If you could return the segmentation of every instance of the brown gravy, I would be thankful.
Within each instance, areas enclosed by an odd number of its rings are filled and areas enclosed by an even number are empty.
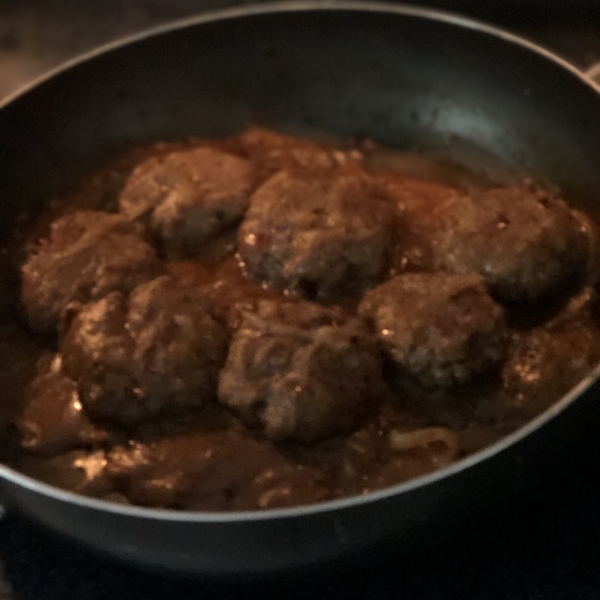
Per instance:
[[[293,443],[274,445],[257,431],[245,428],[235,416],[215,403],[196,412],[158,424],[151,424],[127,433],[92,424],[83,416],[72,387],[53,376],[51,363],[55,339],[33,335],[9,312],[0,328],[0,376],[5,398],[0,415],[0,424],[6,432],[3,445],[4,460],[25,473],[59,487],[118,502],[178,509],[215,511],[261,509],[299,505],[365,493],[397,484],[439,469],[481,449],[515,430],[558,399],[557,394],[533,401],[504,387],[498,374],[449,391],[427,391],[400,381],[379,411],[348,436],[330,438],[309,446]],[[52,201],[42,214],[17,234],[5,254],[17,263],[23,260],[24,241],[37,240],[57,216],[79,209],[115,210],[117,196],[133,166],[148,157],[200,143],[193,140],[186,144],[159,144],[125,153],[85,180],[76,191]],[[235,236],[223,236],[202,259],[170,262],[168,271],[202,291],[235,328],[237,317],[233,305],[257,299],[279,297],[276,293],[245,277],[236,255]],[[436,181],[471,192],[492,185],[463,171],[417,157],[376,148],[366,152],[366,166],[372,170],[391,170],[426,181]],[[26,389],[35,372],[35,363],[41,355],[48,364],[48,373],[35,400],[28,402]],[[38,442],[33,445],[16,435],[12,426],[18,417],[43,424],[44,431],[34,432]],[[513,318],[512,334],[515,340],[535,326],[539,307]],[[564,378],[547,389],[565,390],[574,384],[572,371],[549,368],[548,377]],[[391,267],[397,272],[419,269],[406,257],[407,237]],[[578,326],[600,334],[596,319],[587,312],[572,317]],[[582,360],[590,369],[600,358],[600,344],[590,343]],[[544,359],[561,363],[563,356],[550,353]],[[546,310],[550,320],[560,307],[553,305]],[[408,435],[416,430],[424,430],[417,439]]]

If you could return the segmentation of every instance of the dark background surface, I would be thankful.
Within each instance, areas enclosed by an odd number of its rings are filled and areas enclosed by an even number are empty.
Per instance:
[[[0,600],[90,600],[188,598],[244,600],[252,598],[287,600],[431,599],[440,600],[600,600],[600,445],[596,434],[582,437],[576,450],[553,468],[552,478],[535,488],[518,506],[500,517],[474,511],[472,527],[444,542],[427,541],[424,550],[390,547],[384,557],[363,557],[357,563],[278,580],[256,582],[184,580],[140,572],[98,556],[11,513],[0,522]],[[0,96],[4,96],[44,71],[77,54],[119,36],[205,10],[238,4],[236,0],[0,0]],[[498,23],[545,45],[584,69],[600,59],[600,3],[593,0],[498,0],[433,0],[418,3],[450,8]]]

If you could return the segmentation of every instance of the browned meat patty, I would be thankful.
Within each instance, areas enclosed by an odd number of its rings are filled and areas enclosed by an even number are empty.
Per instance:
[[[546,324],[529,332],[515,335],[507,362],[502,373],[505,388],[509,391],[515,405],[530,417],[549,407],[588,375],[592,369],[600,363],[600,325],[598,319],[598,297],[596,292],[590,288],[585,288],[579,295],[574,297],[560,313]]]
[[[381,394],[381,368],[379,352],[374,338],[362,322],[354,317],[346,321],[338,310],[327,309],[306,303],[282,303],[264,300],[260,302],[256,313],[247,313],[232,342],[227,361],[220,378],[219,395],[221,402],[235,409],[249,426],[263,427],[268,437],[276,441],[293,440],[309,443],[322,438],[352,430],[374,405]]]
[[[61,453],[78,448],[90,448],[101,445],[108,437],[105,431],[97,428],[88,420],[82,409],[77,391],[77,384],[63,372],[61,355],[44,356],[39,362],[38,374],[32,381],[27,390],[23,411],[17,422],[17,426],[22,437],[22,447],[28,451],[51,455]]]
[[[388,185],[388,190],[404,207],[403,215],[412,230],[418,231],[425,241],[426,252],[431,252],[431,267],[458,273],[478,273],[483,276],[491,293],[502,302],[533,302],[552,293],[578,278],[586,277],[589,268],[593,268],[598,253],[595,226],[591,221],[581,219],[560,199],[526,187],[494,189],[471,197],[447,188],[435,194],[401,194],[401,186]]]
[[[245,269],[255,279],[265,282],[274,289],[286,288],[311,300],[330,301],[361,293],[373,286],[381,279],[386,269],[394,224],[394,210],[379,188],[368,176],[359,173],[339,172],[335,175],[312,176],[309,172],[294,175],[281,171],[257,190],[252,197],[250,207],[238,233],[238,247]]]
[[[175,413],[195,408],[215,396],[218,373],[226,357],[228,336],[225,328],[211,316],[209,302],[194,290],[181,285],[171,277],[165,276],[141,285],[133,291],[129,299],[119,292],[113,292],[101,300],[84,305],[73,318],[60,346],[65,370],[78,384],[80,400],[85,410],[95,418],[131,426],[164,413]]]
[[[137,444],[115,449],[108,455],[107,475],[115,485],[131,502],[142,505],[197,510],[234,510],[254,508],[275,508],[316,502],[327,499],[328,490],[309,469],[299,469],[284,458],[269,443],[255,441],[246,433],[237,428],[224,431],[202,431],[165,439],[149,444]]]
[[[250,163],[245,159],[209,148],[202,147],[151,158],[140,165],[133,171],[120,195],[119,204],[121,212],[130,219],[146,218],[152,231],[162,245],[167,255],[172,257],[195,256],[204,250],[207,244],[241,219],[248,205],[253,179]]]
[[[481,277],[477,275],[456,275],[440,273],[410,273],[393,278],[367,294],[359,306],[359,313],[373,320],[379,337],[395,363],[405,372],[415,377],[425,385],[436,386],[450,386],[457,383],[464,383],[474,375],[492,368],[500,362],[504,356],[506,338],[503,309],[493,301],[486,291]]]
[[[126,294],[138,285],[161,274],[165,268],[152,249],[140,236],[140,228],[127,222],[122,216],[92,211],[83,211],[64,216],[53,223],[49,237],[41,241],[39,245],[30,255],[22,268],[22,285],[21,298],[31,327],[40,331],[50,331],[57,326],[64,310],[72,302],[86,302],[99,299],[116,290]]]
[[[246,156],[250,159],[254,167],[256,182],[262,183],[281,170],[307,169],[321,171],[330,171],[342,167],[358,167],[362,161],[362,154],[355,150],[348,152],[327,147],[308,140],[298,139],[265,129],[253,127],[228,141],[233,151]]]
[[[494,295],[506,301],[534,301],[562,287],[577,274],[581,274],[589,259],[588,239],[569,207],[562,200],[550,196],[543,192],[536,192],[523,188],[508,188],[488,191],[473,199],[473,208],[462,213],[453,227],[442,237],[437,253],[437,260],[439,265],[457,273],[477,272],[482,274]]]

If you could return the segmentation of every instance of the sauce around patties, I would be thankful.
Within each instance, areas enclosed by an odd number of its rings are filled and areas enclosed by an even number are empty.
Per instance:
[[[15,400],[1,412],[3,460],[29,475],[66,489],[122,503],[187,510],[249,510],[304,505],[381,489],[442,468],[500,439],[552,404],[600,362],[600,330],[595,284],[599,258],[596,224],[555,197],[528,186],[500,189],[461,170],[367,144],[335,148],[252,128],[228,140],[159,144],[125,153],[85,180],[74,192],[53,201],[13,237],[4,259],[22,272],[16,315],[7,310],[0,331],[0,378]],[[488,249],[481,235],[495,240]]]

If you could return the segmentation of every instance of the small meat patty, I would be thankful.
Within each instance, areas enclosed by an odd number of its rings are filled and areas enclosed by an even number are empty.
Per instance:
[[[588,287],[574,297],[560,313],[547,323],[528,332],[514,335],[508,360],[503,369],[502,375],[505,388],[510,392],[509,398],[516,398],[515,405],[530,418],[549,407],[572,388],[584,379],[600,361],[600,324],[598,320],[598,293]]]
[[[352,430],[376,403],[382,387],[381,363],[376,341],[362,321],[356,318],[344,319],[339,311],[305,303],[282,303],[264,300],[259,302],[256,313],[247,313],[232,342],[226,364],[221,374],[219,386],[219,400],[237,411],[247,425],[264,428],[266,435],[274,441],[296,440],[305,443]]]
[[[148,220],[151,229],[170,257],[194,256],[202,252],[208,243],[214,240],[224,231],[240,220],[247,208],[253,180],[252,170],[249,162],[243,158],[209,148],[202,147],[151,158],[140,165],[133,171],[120,195],[119,204],[121,212],[130,219],[144,218]]]
[[[258,183],[262,183],[281,170],[308,169],[322,171],[329,171],[342,167],[358,167],[362,161],[362,155],[358,150],[347,151],[339,150],[319,144],[309,140],[299,139],[288,136],[269,130],[256,127],[252,127],[228,141],[234,151],[248,157],[253,164],[256,179]]]
[[[98,299],[115,290],[126,294],[138,285],[161,274],[164,270],[163,264],[158,259],[153,248],[142,239],[140,226],[131,224],[120,215],[91,211],[81,211],[60,218],[52,224],[49,237],[41,241],[28,258],[22,268],[22,284],[21,297],[31,328],[45,332],[55,329],[65,308],[72,302],[84,303]]]
[[[392,359],[402,371],[413,376],[423,384],[429,386],[450,386],[467,381],[474,375],[497,366],[504,356],[506,335],[503,309],[487,294],[482,278],[477,275],[456,275],[440,273],[410,273],[393,278],[367,294],[359,306],[359,314],[372,319],[378,335]]]
[[[571,209],[560,199],[529,187],[498,188],[470,196],[458,190],[436,184],[413,182],[397,177],[385,176],[380,178],[388,193],[397,203],[406,232],[400,231],[401,260],[429,270],[439,269],[462,274],[480,273],[492,295],[503,303],[530,303],[541,299],[575,281],[597,279],[599,259],[598,228],[588,217]],[[402,245],[405,236],[410,245],[405,251]]]
[[[526,188],[507,188],[488,191],[473,199],[472,209],[462,211],[461,216],[444,234],[437,250],[438,265],[456,273],[478,272],[483,275],[490,290],[498,298],[506,302],[523,301],[535,301],[563,287],[578,274],[583,274],[589,261],[589,239],[580,222],[564,202],[541,191],[533,191]]]
[[[78,384],[80,400],[85,410],[96,419],[131,426],[164,413],[176,413],[195,408],[215,396],[219,371],[226,357],[228,336],[224,327],[211,316],[209,302],[193,289],[185,287],[168,275],[141,285],[132,292],[129,300],[121,292],[113,292],[101,300],[85,305],[74,315],[60,345],[65,370]]]
[[[308,172],[292,174],[282,171],[258,189],[251,198],[251,204],[238,233],[238,249],[245,268],[249,275],[277,290],[286,288],[310,300],[331,301],[361,293],[378,283],[386,270],[393,230],[395,226],[393,208],[377,184],[367,175],[353,172],[341,172],[317,176]]]

